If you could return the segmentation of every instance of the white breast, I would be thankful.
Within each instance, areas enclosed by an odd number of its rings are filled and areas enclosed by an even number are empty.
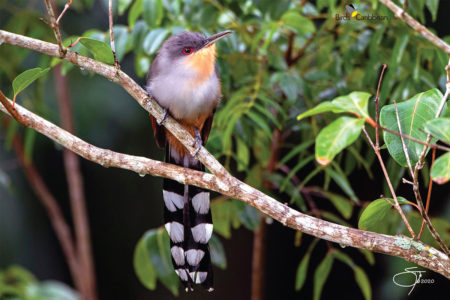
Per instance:
[[[195,85],[196,75],[191,70],[187,70],[179,65],[172,67],[170,71],[151,79],[146,89],[155,97],[159,104],[165,108],[169,109],[170,113],[177,119],[187,119],[196,118],[198,115],[208,113],[216,106],[220,96],[220,86],[218,78],[214,73],[206,80],[203,83]]]

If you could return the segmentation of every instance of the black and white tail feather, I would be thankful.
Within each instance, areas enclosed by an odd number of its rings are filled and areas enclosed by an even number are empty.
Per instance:
[[[210,253],[208,242],[211,237],[213,229],[212,218],[210,208],[210,193],[204,189],[193,186],[184,185],[169,179],[164,179],[163,184],[163,195],[165,206],[164,213],[165,227],[170,237],[170,244],[172,259],[175,271],[184,285],[187,291],[192,290],[195,284],[200,284],[209,291],[213,291],[213,276]],[[194,157],[187,155],[181,156],[175,151],[168,144],[166,147],[166,162],[171,163],[196,170],[204,171],[204,166]]]

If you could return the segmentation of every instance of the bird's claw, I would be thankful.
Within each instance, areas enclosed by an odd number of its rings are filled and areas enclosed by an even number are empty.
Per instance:
[[[160,127],[163,124],[167,117],[168,113],[168,112],[167,108],[164,108],[164,111],[162,117],[160,121],[157,121],[157,123]]]
[[[202,147],[202,139],[200,134],[198,130],[196,128],[195,130],[195,137],[194,142],[192,146],[192,147],[196,147],[196,149],[194,153],[193,152],[193,156],[196,156]]]

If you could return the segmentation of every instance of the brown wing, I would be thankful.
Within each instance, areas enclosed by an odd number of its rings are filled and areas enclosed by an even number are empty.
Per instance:
[[[202,139],[203,145],[206,145],[212,126],[214,116],[215,112],[215,109],[214,109],[210,116],[207,118],[202,129],[201,135]]]
[[[166,142],[165,131],[163,127],[163,126],[158,125],[156,118],[151,115],[150,116],[151,118],[153,131],[156,143],[159,148],[164,148]]]

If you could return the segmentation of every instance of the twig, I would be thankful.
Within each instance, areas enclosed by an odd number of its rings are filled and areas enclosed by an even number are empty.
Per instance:
[[[380,100],[379,96],[381,85],[383,78],[384,73],[387,67],[387,64],[383,64],[382,70],[380,75],[378,83],[376,96],[375,101],[375,111],[376,125],[375,129],[376,141],[375,145],[378,150],[379,148],[379,125],[380,127],[379,118],[379,104]]]
[[[13,138],[12,145],[19,162],[30,185],[48,214],[52,227],[61,246],[72,278],[74,282],[75,287],[78,291],[82,291],[82,283],[80,280],[81,275],[71,230],[62,213],[57,201],[49,190],[41,176],[32,162],[27,161],[25,158],[23,142],[17,134]],[[9,126],[9,121],[5,119],[4,122],[6,127]]]
[[[140,174],[150,174],[175,180],[183,184],[195,185],[199,187],[206,188],[242,201],[254,207],[285,225],[308,234],[327,240],[348,246],[356,247],[399,257],[435,271],[450,278],[450,259],[441,252],[431,247],[419,252],[416,247],[405,247],[403,243],[419,246],[424,244],[404,237],[391,236],[364,231],[343,226],[315,218],[301,213],[285,205],[231,176],[223,166],[203,147],[196,156],[213,174],[196,171],[149,159],[118,153],[108,150],[98,148],[85,142],[21,107],[17,104],[17,109],[19,113],[30,119],[30,126],[63,146],[88,159],[104,166],[116,167],[131,170]],[[113,67],[74,53],[68,50],[64,59],[89,71],[94,72],[122,86],[142,107],[153,115],[158,121],[162,118],[163,110],[154,99],[148,96],[142,88],[125,73]],[[6,43],[29,49],[56,57],[60,57],[57,45],[0,30],[0,38]],[[171,117],[167,117],[164,126],[193,154],[196,149],[192,147],[194,139],[186,130]],[[7,111],[1,104],[0,110]]]
[[[413,177],[413,172],[411,163],[409,155],[408,148],[407,148],[403,137],[401,125],[399,116],[397,104],[395,100],[394,99],[394,104],[396,116],[397,123],[399,131],[402,144],[403,148],[403,152],[404,152],[408,167],[409,167],[409,169],[411,177]]]
[[[115,167],[130,170],[139,174],[147,174],[172,179],[183,184],[188,184],[215,191],[229,197],[240,200],[252,206],[286,226],[326,240],[348,246],[356,247],[403,258],[450,278],[450,259],[441,252],[420,242],[401,236],[391,236],[350,228],[303,214],[266,195],[233,177],[226,177],[193,170],[154,160],[115,152],[89,144],[46,120],[17,105],[17,110],[30,120],[30,127],[45,135],[57,143],[87,159],[106,167]],[[0,110],[7,113],[6,109],[0,104]]]
[[[86,202],[84,195],[84,189],[82,175],[79,162],[79,157],[74,153],[64,148],[63,155],[64,165],[67,178],[72,213],[72,217],[75,230],[76,240],[77,254],[82,272],[80,280],[84,281],[83,299],[96,299],[96,283],[90,238],[89,222],[87,217]],[[62,127],[70,133],[74,133],[67,79],[61,72],[61,65],[59,64],[54,71],[54,80],[60,108],[60,116]]]
[[[58,45],[59,53],[59,57],[61,58],[65,57],[66,53],[67,50],[63,47],[62,42],[61,34],[59,28],[59,26],[55,18],[54,4],[53,1],[47,0],[45,0],[46,8],[50,19],[49,24],[53,31]]]
[[[430,201],[431,197],[431,193],[432,189],[433,181],[431,176],[429,176],[429,182],[427,195],[427,199],[426,203],[425,212],[428,213],[429,209]],[[423,218],[420,230],[418,235],[417,238],[420,239],[423,232],[424,227],[425,223],[425,220]],[[430,167],[430,169],[432,169],[435,159],[436,151],[435,147],[432,151],[432,161]]]
[[[72,3],[72,0],[71,0],[67,3],[66,3],[63,10],[57,19],[55,23],[58,27],[60,22],[60,21]]]
[[[379,0],[386,6],[394,13],[396,17],[401,19],[421,35],[435,45],[446,52],[450,56],[450,46],[444,41],[435,35],[413,18],[406,12],[391,1],[389,0]]]
[[[2,92],[1,90],[0,93],[0,101],[6,109],[10,115],[12,115],[17,122],[26,127],[30,126],[29,125],[28,121],[24,116],[20,115],[17,111],[13,106],[15,103],[14,104],[14,100],[12,106],[11,104]]]
[[[403,212],[401,207],[398,202],[398,200],[391,182],[380,153],[379,149],[376,148],[366,130],[363,126],[363,131],[367,138],[375,153],[378,158],[381,167],[390,191],[395,203],[394,207],[399,213],[408,230],[413,238],[415,237],[414,231],[412,229],[406,217]]]
[[[112,50],[114,58],[114,64],[117,68],[119,67],[118,60],[117,61],[115,46],[113,28],[113,9],[112,0],[109,0],[109,22],[110,40],[111,50]]]

